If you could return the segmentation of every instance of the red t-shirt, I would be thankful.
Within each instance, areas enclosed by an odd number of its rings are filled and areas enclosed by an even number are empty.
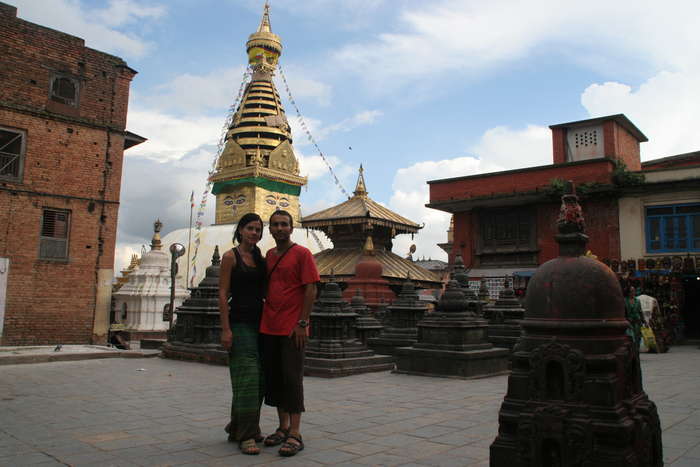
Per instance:
[[[304,299],[305,285],[320,281],[320,277],[313,257],[310,251],[305,247],[295,244],[284,255],[276,267],[279,258],[274,247],[266,253],[267,269],[268,273],[275,268],[268,280],[268,289],[260,326],[260,333],[272,335],[289,335],[292,331],[300,318]]]

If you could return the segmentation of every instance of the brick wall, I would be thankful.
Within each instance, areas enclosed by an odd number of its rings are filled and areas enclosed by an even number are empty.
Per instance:
[[[113,269],[116,231],[129,86],[135,73],[119,58],[86,47],[82,39],[18,19],[14,7],[0,3],[0,122],[0,126],[24,130],[26,134],[23,178],[18,182],[0,180],[0,256],[10,258],[5,319],[1,345],[20,344],[87,343],[105,338],[94,333],[98,272]],[[69,260],[62,263],[39,260],[39,238],[43,208],[55,208],[70,211]],[[50,82],[56,74],[72,77],[78,84],[78,106],[71,106],[49,100]]]

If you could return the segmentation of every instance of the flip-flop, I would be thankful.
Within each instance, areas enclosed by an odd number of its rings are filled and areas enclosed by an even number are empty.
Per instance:
[[[256,455],[260,454],[260,450],[257,446],[255,439],[251,438],[240,442],[239,444],[239,448],[243,454],[250,455]]]
[[[280,448],[278,452],[281,456],[286,457],[290,457],[295,455],[304,449],[304,444],[302,440],[301,435],[297,436],[290,434]],[[298,444],[289,442],[290,438],[298,442]]]

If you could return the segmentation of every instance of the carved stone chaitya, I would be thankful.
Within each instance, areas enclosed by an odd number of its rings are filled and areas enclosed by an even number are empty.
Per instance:
[[[425,316],[417,325],[419,330],[418,341],[411,347],[396,348],[394,355],[397,359],[397,373],[466,377],[484,376],[498,374],[506,371],[508,366],[508,350],[496,348],[486,340],[487,322],[477,316],[474,312],[467,309],[468,304],[461,289],[455,280],[451,280],[439,302],[436,311]]]
[[[192,289],[191,295],[180,307],[176,308],[176,322],[168,337],[168,341],[163,347],[163,356],[168,358],[199,361],[215,363],[227,363],[227,353],[220,344],[221,331],[218,301],[220,262],[218,247],[216,247],[212,259],[211,265],[207,268],[205,277],[196,288]]]
[[[387,307],[386,326],[378,337],[368,341],[368,345],[378,353],[392,355],[397,347],[410,347],[418,341],[418,330],[417,325],[427,311],[427,304],[421,302],[413,284],[408,277],[398,297],[391,305]]]
[[[484,312],[484,318],[488,320],[489,324],[488,331],[488,338],[490,342],[499,347],[505,347],[512,350],[520,336],[521,330],[520,323],[524,316],[524,311],[512,288],[507,278],[504,282],[504,288],[499,292],[499,296],[495,303],[485,307]]]
[[[643,391],[639,356],[625,333],[627,326],[621,289],[614,273],[601,262],[584,256],[587,237],[584,233],[584,222],[575,192],[564,195],[558,224],[560,256],[540,266],[528,285],[525,317],[522,322],[523,334],[514,349],[507,393],[499,413],[499,432],[490,449],[490,466],[497,467],[579,466],[584,467],[655,467],[663,465],[661,430],[656,406]]]
[[[354,374],[378,371],[384,371],[393,368],[393,357],[375,355],[373,351],[369,350],[356,336],[356,325],[357,315],[342,298],[341,291],[337,283],[331,281],[325,284],[320,296],[314,305],[310,321],[311,328],[310,332],[311,337],[306,349],[304,374],[309,376],[330,377],[338,377]]]
[[[477,295],[469,286],[468,274],[465,268],[460,254],[457,253],[452,271],[450,274],[450,280],[456,281],[458,286],[462,292],[467,303],[467,310],[478,314],[480,310],[480,302]]]
[[[350,304],[351,310],[357,314],[356,324],[355,325],[357,337],[363,344],[368,345],[368,339],[378,337],[384,327],[365,303],[364,298],[360,289],[357,289],[355,294],[352,298]]]

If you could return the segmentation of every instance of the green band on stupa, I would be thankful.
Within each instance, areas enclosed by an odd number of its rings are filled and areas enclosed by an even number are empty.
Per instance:
[[[231,188],[238,185],[251,184],[269,191],[296,196],[300,196],[301,187],[299,186],[290,184],[261,177],[248,177],[239,179],[225,181],[215,182],[212,189],[212,194],[217,195],[223,192],[225,188]]]

